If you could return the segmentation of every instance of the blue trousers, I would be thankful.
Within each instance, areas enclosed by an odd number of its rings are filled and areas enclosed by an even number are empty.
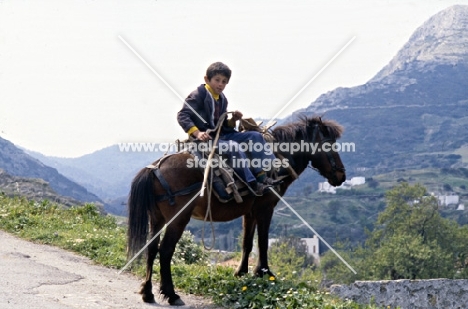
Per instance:
[[[261,133],[254,131],[247,131],[245,132],[234,132],[221,135],[218,144],[220,154],[228,158],[235,172],[247,182],[251,182],[256,180],[256,175],[263,171],[267,171],[272,167],[267,164],[271,164],[272,160],[276,158],[266,143]]]

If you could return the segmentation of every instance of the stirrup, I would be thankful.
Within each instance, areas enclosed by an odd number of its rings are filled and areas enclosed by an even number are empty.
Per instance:
[[[263,196],[268,188],[272,188],[272,185],[267,184],[263,183],[257,183],[257,189],[255,191],[255,196],[259,197]]]

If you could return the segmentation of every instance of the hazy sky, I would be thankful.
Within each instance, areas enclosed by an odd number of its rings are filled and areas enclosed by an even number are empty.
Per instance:
[[[0,136],[18,145],[47,155],[75,157],[121,142],[170,142],[186,136],[176,122],[176,114],[182,105],[181,101],[124,43],[119,36],[131,45],[183,99],[202,82],[207,65],[216,61],[226,62],[234,72],[225,92],[231,110],[237,109],[249,117],[272,117],[337,54],[340,49],[355,36],[354,41],[301,93],[279,117],[283,118],[293,111],[307,106],[321,94],[339,87],[349,87],[365,83],[387,64],[408,39],[415,29],[434,14],[454,4],[468,4],[468,0],[368,1],[349,0],[255,1],[176,1],[162,0],[140,1],[107,0],[87,1],[66,1],[0,0]]]

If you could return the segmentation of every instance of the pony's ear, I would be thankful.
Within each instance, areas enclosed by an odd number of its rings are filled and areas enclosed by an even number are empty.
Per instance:
[[[322,120],[321,117],[322,116],[318,117],[320,124],[322,124]]]

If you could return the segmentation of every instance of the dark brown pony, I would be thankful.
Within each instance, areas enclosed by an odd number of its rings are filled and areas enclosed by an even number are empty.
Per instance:
[[[128,204],[129,209],[128,236],[128,257],[132,257],[145,245],[150,231],[151,237],[159,232],[200,190],[195,190],[188,194],[172,196],[172,202],[168,199],[162,200],[158,197],[167,195],[169,185],[171,192],[180,192],[202,181],[204,175],[197,169],[187,167],[187,161],[192,156],[183,152],[165,158],[158,168],[167,184],[162,184],[152,168],[144,168],[137,174],[132,183]],[[299,121],[275,128],[272,133],[277,143],[289,145],[293,143],[313,143],[319,146],[317,151],[312,153],[311,149],[302,149],[291,154],[290,151],[282,151],[280,146],[278,152],[283,158],[287,158],[294,171],[280,170],[280,174],[291,174],[276,189],[280,196],[284,195],[287,189],[295,179],[294,174],[300,175],[307,167],[309,163],[334,186],[338,186],[346,180],[345,171],[338,153],[330,150],[331,146],[342,134],[343,128],[334,121],[303,117]],[[211,198],[212,221],[225,222],[243,216],[243,234],[242,259],[234,275],[241,275],[248,272],[248,257],[252,250],[255,228],[258,234],[258,244],[259,252],[257,265],[254,271],[258,275],[273,275],[269,269],[267,254],[269,229],[274,209],[279,200],[278,196],[268,189],[262,197],[256,197],[252,195],[243,197],[243,203],[237,203],[233,200],[227,203],[221,203],[215,197]],[[191,218],[203,220],[207,209],[207,195],[195,198],[187,208],[168,225],[161,243],[159,236],[147,247],[146,276],[140,291],[145,302],[155,302],[151,279],[154,260],[159,251],[160,257],[160,293],[173,305],[185,304],[175,292],[171,274],[170,265],[175,247]]]

